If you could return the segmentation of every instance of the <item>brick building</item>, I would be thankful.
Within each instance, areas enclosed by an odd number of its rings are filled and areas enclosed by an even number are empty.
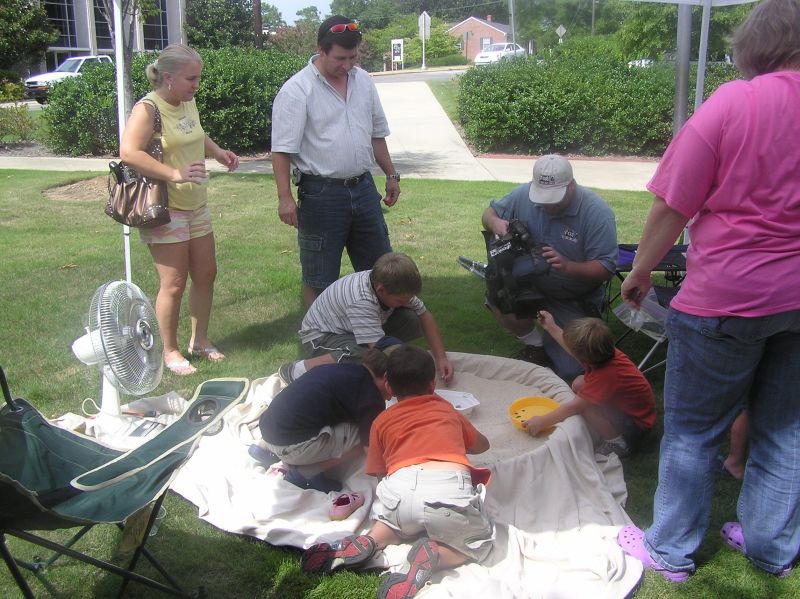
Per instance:
[[[510,41],[510,25],[494,22],[491,15],[487,15],[486,19],[475,17],[470,17],[454,25],[447,30],[448,35],[460,38],[459,46],[462,54],[469,60],[474,60],[475,56],[487,46],[493,43],[499,43]]]

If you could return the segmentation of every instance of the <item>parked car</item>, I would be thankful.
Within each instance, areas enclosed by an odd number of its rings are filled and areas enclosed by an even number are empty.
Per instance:
[[[511,43],[498,43],[489,45],[485,48],[475,57],[474,62],[475,66],[480,66],[489,64],[512,58],[518,56],[525,56],[526,52],[522,47],[517,44]]]
[[[99,64],[106,63],[111,63],[112,59],[106,55],[98,55],[94,56],[86,56],[67,58],[55,71],[41,74],[28,78],[25,82],[25,98],[34,99],[41,104],[45,103],[53,85],[70,77],[77,76],[88,69]]]

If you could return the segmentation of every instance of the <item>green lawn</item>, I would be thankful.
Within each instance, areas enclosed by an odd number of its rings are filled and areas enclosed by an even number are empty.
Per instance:
[[[427,83],[435,97],[447,114],[450,119],[453,123],[458,123],[458,95],[459,87],[456,79],[452,79],[447,81],[428,81]]]
[[[14,394],[30,401],[48,416],[79,410],[83,398],[98,397],[98,372],[77,362],[69,348],[80,334],[90,299],[99,284],[124,277],[121,228],[103,214],[103,201],[53,201],[43,196],[44,189],[88,177],[91,173],[59,173],[0,170],[0,323],[3,341],[0,358]],[[266,175],[213,175],[209,190],[218,247],[219,274],[210,336],[229,356],[220,364],[199,363],[199,374],[183,379],[167,373],[155,394],[176,390],[186,397],[205,379],[223,376],[263,377],[275,371],[280,363],[299,354],[296,332],[302,316],[299,294],[299,269],[294,231],[278,222],[274,180]],[[484,255],[479,218],[489,198],[502,196],[512,184],[404,180],[402,198],[386,215],[395,250],[406,252],[417,262],[424,278],[423,299],[437,318],[448,350],[508,356],[517,346],[516,340],[499,330],[482,303],[482,283],[457,265],[458,254],[479,259]],[[166,500],[167,515],[149,546],[182,579],[206,586],[211,597],[367,599],[376,596],[377,575],[344,573],[325,578],[304,576],[299,567],[299,552],[224,533],[198,520],[196,508],[174,495]],[[736,482],[719,481],[710,531],[699,555],[700,571],[679,588],[648,572],[637,596],[647,598],[710,597],[786,598],[800,596],[800,577],[796,574],[780,581],[758,572],[722,542],[716,532],[724,521],[735,518]],[[657,468],[658,435],[653,435],[638,455],[624,461],[629,497],[627,511],[638,525],[650,523]],[[67,598],[107,597],[116,587],[112,576],[95,577],[93,570],[66,558],[48,572]],[[647,193],[601,192],[617,214],[620,242],[636,242],[650,202]],[[132,234],[133,280],[153,299],[158,285],[148,252]],[[111,557],[117,542],[117,531],[104,527],[93,531],[82,543]],[[9,574],[0,567],[0,597],[19,596]],[[637,359],[644,353],[645,342],[634,338],[623,347]],[[153,594],[132,583],[128,595],[147,598]],[[663,370],[650,376],[660,398]],[[179,334],[182,344],[188,343],[185,314]]]

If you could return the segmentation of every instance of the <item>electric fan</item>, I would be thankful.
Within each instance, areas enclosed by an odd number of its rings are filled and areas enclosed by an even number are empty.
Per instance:
[[[92,297],[85,327],[86,333],[72,344],[72,349],[77,358],[87,365],[97,364],[102,375],[102,384],[100,416],[120,417],[120,407],[119,394],[142,395],[156,388],[161,380],[163,368],[163,347],[154,310],[146,295],[135,284],[124,281],[114,281],[100,286]]]

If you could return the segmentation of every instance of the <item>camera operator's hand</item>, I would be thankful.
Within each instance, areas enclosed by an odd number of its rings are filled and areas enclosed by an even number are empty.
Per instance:
[[[493,221],[491,229],[493,233],[499,237],[502,237],[508,233],[509,222],[505,220],[499,218],[495,221]]]
[[[544,245],[542,248],[542,255],[552,269],[566,274],[569,262],[559,253],[549,245]]]
[[[542,329],[549,333],[554,330],[558,327],[551,313],[544,310],[540,310],[537,314],[537,319]]]

